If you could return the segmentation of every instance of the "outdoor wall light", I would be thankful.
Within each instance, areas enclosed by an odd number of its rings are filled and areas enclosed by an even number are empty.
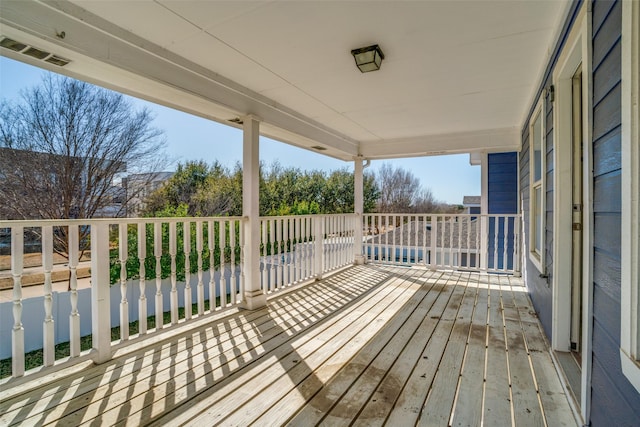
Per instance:
[[[381,62],[385,57],[378,44],[371,46],[355,49],[350,52],[354,57],[357,66],[362,73],[379,70],[381,66]]]

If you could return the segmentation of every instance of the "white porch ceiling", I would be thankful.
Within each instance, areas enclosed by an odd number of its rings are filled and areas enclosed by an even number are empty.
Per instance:
[[[516,150],[519,146],[519,132],[569,1],[369,1],[272,1],[268,2],[167,0],[143,1],[64,1],[46,2],[3,0],[0,4],[0,33],[73,60],[62,69],[1,48],[1,54],[225,123],[238,116],[253,114],[263,119],[262,134],[302,147],[323,146],[326,154],[346,160],[360,154],[370,159],[461,152]],[[380,71],[363,74],[356,69],[350,49],[378,43],[386,54]],[[64,30],[64,39],[55,36]]]

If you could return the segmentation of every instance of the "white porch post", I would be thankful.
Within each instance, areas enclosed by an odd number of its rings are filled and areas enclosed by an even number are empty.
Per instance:
[[[259,250],[260,240],[259,195],[259,122],[257,118],[249,115],[243,118],[243,214],[245,218],[244,225],[244,263],[243,268],[245,276],[245,284],[242,307],[251,310],[266,306],[266,296],[261,288],[260,277],[260,254]]]
[[[363,239],[363,168],[363,160],[361,156],[357,156],[354,161],[354,212],[356,216],[355,220],[354,241],[354,262],[357,266],[365,263],[365,258],[362,251],[363,247],[362,243]]]
[[[488,153],[481,153],[481,209],[480,234],[480,269],[485,271],[488,267],[488,220],[488,157]]]
[[[92,357],[95,363],[103,363],[111,359],[111,335],[110,302],[109,261],[109,224],[104,222],[100,222],[91,224],[91,285],[92,315]]]

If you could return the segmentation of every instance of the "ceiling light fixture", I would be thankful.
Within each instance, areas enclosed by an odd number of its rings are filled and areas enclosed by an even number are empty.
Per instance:
[[[355,49],[350,52],[354,57],[357,66],[362,73],[379,70],[381,66],[381,62],[385,57],[378,44],[371,46]]]

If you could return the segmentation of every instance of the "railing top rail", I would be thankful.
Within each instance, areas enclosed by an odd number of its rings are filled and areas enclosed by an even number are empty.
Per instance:
[[[301,219],[310,218],[314,218],[337,217],[354,217],[357,215],[354,213],[341,213],[339,214],[319,214],[297,215],[293,215],[271,216],[260,216],[260,220],[277,220],[295,218],[303,218]]]
[[[131,224],[148,223],[152,224],[156,223],[189,222],[223,221],[238,220],[243,221],[247,219],[246,217],[234,216],[223,216],[219,217],[157,217],[127,218],[104,218],[70,219],[23,220],[0,220],[0,228],[9,228],[18,226],[27,227],[58,226],[104,224]]]
[[[435,213],[421,212],[411,213],[375,212],[369,212],[362,215],[399,216],[445,216],[449,217],[453,216],[460,217],[518,217],[521,215],[519,213],[511,214],[495,214],[465,213]]]
[[[27,227],[56,226],[101,224],[124,224],[155,223],[223,221],[237,220],[244,221],[249,218],[241,216],[219,216],[217,217],[159,217],[113,218],[60,219],[26,220],[0,220],[0,228],[9,228],[18,226]],[[363,215],[377,216],[448,217],[472,217],[476,218],[480,217],[494,218],[498,217],[513,218],[519,218],[522,214],[477,214],[455,213],[366,213]],[[259,220],[278,220],[294,218],[313,218],[336,217],[355,217],[356,213],[343,213],[341,214],[286,215],[282,216],[261,216]]]

